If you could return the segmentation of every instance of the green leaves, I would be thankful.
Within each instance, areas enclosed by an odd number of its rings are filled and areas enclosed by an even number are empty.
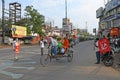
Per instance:
[[[45,17],[41,15],[37,10],[32,7],[34,6],[26,6],[25,11],[25,13],[26,11],[25,16],[27,16],[27,20],[30,22],[27,23],[29,27],[30,26],[32,25],[33,26],[32,30],[36,33],[43,34],[42,29],[43,24],[42,26],[43,22],[44,24],[44,18],[42,17]]]

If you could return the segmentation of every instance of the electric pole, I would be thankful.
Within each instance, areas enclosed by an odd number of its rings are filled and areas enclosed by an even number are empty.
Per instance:
[[[67,0],[65,0],[65,17],[67,20]]]

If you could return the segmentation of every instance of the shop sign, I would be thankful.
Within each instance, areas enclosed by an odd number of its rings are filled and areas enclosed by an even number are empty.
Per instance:
[[[105,7],[106,9],[106,11],[108,11],[120,5],[120,0],[112,0],[108,2]]]

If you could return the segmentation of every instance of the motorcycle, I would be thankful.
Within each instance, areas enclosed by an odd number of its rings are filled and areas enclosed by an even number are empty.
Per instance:
[[[112,66],[114,62],[114,56],[113,58],[114,54],[114,51],[112,49],[110,52],[104,53],[101,55],[101,60],[105,66]]]

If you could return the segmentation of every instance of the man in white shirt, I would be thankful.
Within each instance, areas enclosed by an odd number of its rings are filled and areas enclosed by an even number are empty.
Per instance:
[[[52,42],[50,42],[52,47],[52,51],[51,49],[52,54],[56,55],[58,52],[57,51],[58,47],[58,43],[57,40],[51,37],[50,36],[50,41]]]
[[[43,39],[41,39],[40,44],[41,51],[41,55],[43,55],[44,43]]]
[[[95,43],[95,48],[97,61],[95,64],[100,64],[100,52],[98,46],[98,44],[99,38],[96,38]]]

